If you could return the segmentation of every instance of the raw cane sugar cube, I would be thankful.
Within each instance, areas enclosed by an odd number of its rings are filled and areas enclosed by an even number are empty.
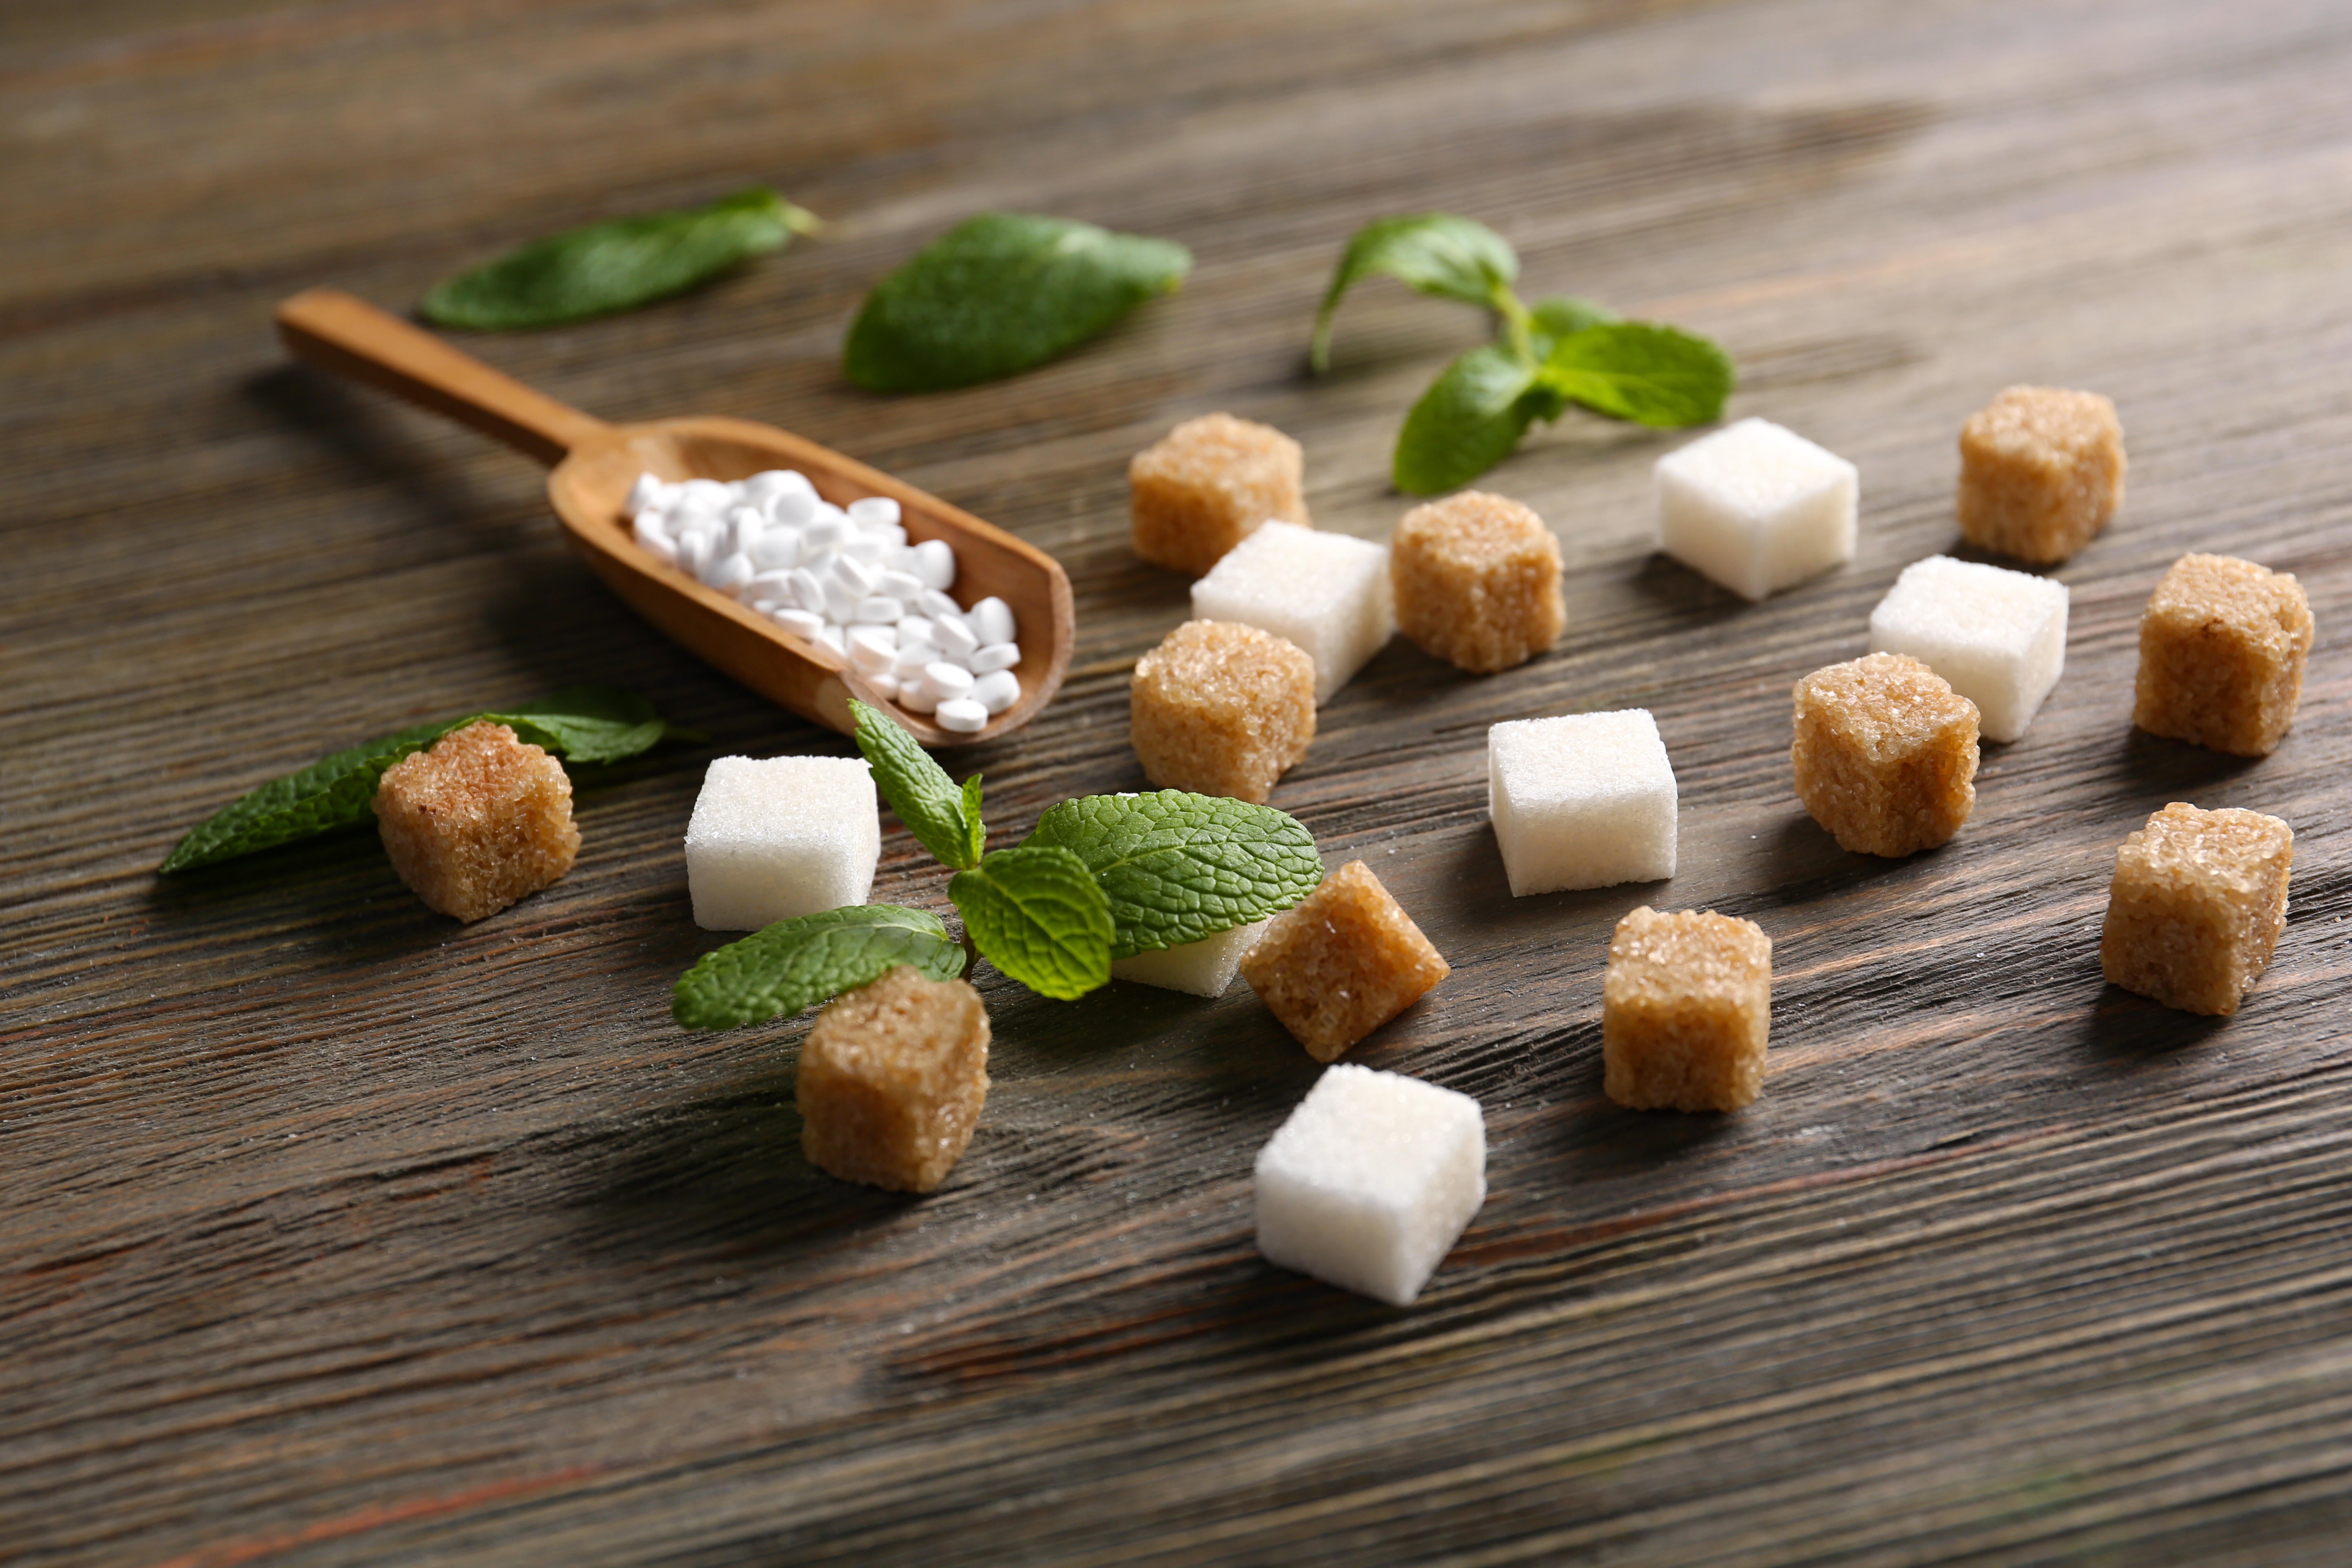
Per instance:
[[[1643,905],[1625,915],[1614,930],[1604,981],[1603,1036],[1604,1090],[1612,1101],[1633,1110],[1737,1110],[1754,1101],[1760,1090],[1769,1029],[1771,941],[1756,923],[1708,911],[1661,912]]]
[[[373,801],[383,845],[400,879],[432,910],[470,924],[561,879],[573,864],[582,839],[572,818],[572,787],[561,763],[537,745],[522,742],[507,725],[478,721],[441,737],[430,749],[412,753],[383,773]]]
[[[1273,427],[1217,412],[1180,424],[1169,435],[1133,458],[1129,466],[1132,540],[1136,552],[1148,562],[1199,576],[1268,520],[1304,524],[1309,521],[1302,489],[1303,463],[1300,444]]]
[[[1192,612],[1196,619],[1237,622],[1259,627],[1296,645],[1314,661],[1317,702],[1327,702],[1387,641],[1395,627],[1386,548],[1366,541],[1283,522],[1267,522],[1223,556],[1192,589]]]
[[[1794,687],[1794,736],[1791,752],[1796,794],[1813,818],[1849,851],[1896,858],[1944,844],[1967,822],[1974,805],[1979,725],[1977,708],[1928,667],[1906,654],[1879,653],[1813,671]]]
[[[2134,721],[2144,731],[2237,755],[2263,756],[2273,750],[2293,724],[2315,626],[2297,578],[2231,557],[2189,554],[2171,566],[2152,596],[2142,616]]]
[[[688,827],[685,847],[694,918],[706,930],[755,930],[784,919],[866,902],[878,861],[880,839],[877,794],[864,759],[788,757],[758,760],[739,756],[716,759],[709,766]]]
[[[1278,778],[1305,756],[1316,732],[1315,664],[1308,656],[1285,638],[1240,623],[1194,620],[1179,626],[1136,665],[1130,689],[1131,742],[1146,775],[1156,785],[1264,804]]]
[[[2102,968],[2108,981],[2177,1009],[2215,1016],[2231,1015],[2270,963],[2286,915],[2294,834],[2280,818],[2244,809],[2205,810],[2175,802],[2154,815],[2119,847],[2103,932]]]
[[[1959,438],[1961,463],[1956,510],[1960,533],[1972,544],[2036,564],[2054,564],[2071,558],[2102,530],[2123,500],[2126,463],[2121,429],[2112,401],[2097,394],[2015,385],[1967,420]]]
[[[1222,931],[1200,941],[1111,960],[1111,977],[1202,996],[1219,997],[1228,989],[1244,958],[1263,934],[1268,921],[1260,921]]]
[[[1413,509],[1401,521],[1389,543],[1392,591],[1399,630],[1427,651],[1473,673],[1489,673],[1517,666],[1554,645],[1565,625],[1560,552],[1556,540],[1535,511],[1514,500],[1482,492],[1469,491]]]
[[[1303,902],[1268,921],[1265,930],[1240,963],[1241,973],[1275,1016],[1319,1061],[1329,1062],[1408,1007],[1446,977],[1451,968],[1360,859],[1333,871]]]
[[[1672,878],[1676,867],[1678,797],[1676,782],[1654,720],[1646,710],[1630,710],[1497,723],[1489,729],[1489,813],[1514,897]]]
[[[1872,613],[1869,623],[1872,651],[1906,654],[1925,663],[1978,707],[1982,738],[2005,743],[2020,739],[2063,670],[2070,592],[2062,583],[2028,574],[1936,555],[1910,564]]]
[[[1345,1064],[1329,1067],[1258,1155],[1253,1178],[1258,1247],[1268,1261],[1401,1308],[1412,1301],[1486,1199],[1485,1132],[1481,1107],[1472,1097],[1404,1076]]]
[[[1748,417],[1665,455],[1655,466],[1659,549],[1738,595],[1754,602],[1851,560],[1855,549],[1859,474],[1854,465],[1777,424]]]
[[[824,1009],[801,1047],[794,1101],[803,1121],[803,1149],[811,1163],[839,1178],[896,1191],[924,1193],[937,1189],[965,1151],[986,1100],[990,1024],[979,993],[962,980],[929,981],[910,966],[899,965],[872,983],[839,996]]]

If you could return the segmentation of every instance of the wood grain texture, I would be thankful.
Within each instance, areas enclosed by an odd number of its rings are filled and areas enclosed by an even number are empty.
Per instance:
[[[2352,27],[2336,0],[2194,5],[1247,0],[649,5],[613,0],[101,0],[0,15],[0,1559],[15,1563],[663,1562],[2308,1563],[2337,1556],[2352,1509],[2352,879],[2347,876],[2352,617]],[[394,303],[524,236],[714,195],[758,178],[835,222],[830,236],[640,314],[466,345],[527,384],[617,421],[700,409],[768,421],[901,476],[1057,556],[1076,589],[1078,647],[1061,698],[1017,737],[973,749],[1003,843],[1064,795],[1132,787],[1124,669],[1184,615],[1186,585],[1127,550],[1124,459],[1183,416],[1226,407],[1300,438],[1318,524],[1381,538],[1405,508],[1384,479],[1402,410],[1478,325],[1459,308],[1367,286],[1343,308],[1330,377],[1304,372],[1313,305],[1346,233],[1375,215],[1443,207],[1489,220],[1519,247],[1529,292],[1577,291],[1719,337],[1744,371],[1733,410],[1783,421],[1860,464],[1864,528],[1852,567],[1753,607],[1647,552],[1649,468],[1673,438],[1570,418],[1489,477],[1551,522],[1569,559],[1570,633],[1548,658],[1478,680],[1395,643],[1326,710],[1313,753],[1276,792],[1336,859],[1364,857],[1454,965],[1453,978],[1354,1056],[1479,1095],[1489,1115],[1491,1199],[1417,1306],[1395,1312],[1263,1265],[1250,1243],[1248,1164],[1315,1070],[1244,990],[1214,1003],[1120,984],[1066,1005],[987,981],[997,1043],[987,1116],[948,1190],[919,1202],[835,1184],[801,1162],[790,1088],[798,1023],[704,1037],[668,1026],[667,984],[714,941],[689,922],[678,837],[709,756],[846,750],[661,641],[562,547],[531,463],[282,360],[269,307],[312,284]],[[2094,387],[2116,398],[2133,460],[2126,511],[2076,561],[2067,672],[2026,738],[1986,752],[1975,818],[1946,849],[1895,864],[1841,854],[1790,794],[1788,686],[1864,647],[1867,611],[1906,562],[1948,547],[1959,421],[2013,382]],[[363,836],[163,883],[151,871],[184,828],[243,788],[361,736],[583,680],[636,688],[713,740],[578,778],[583,858],[560,885],[472,928],[424,910]],[[1199,258],[1186,288],[1066,360],[994,387],[885,401],[846,387],[835,351],[863,289],[953,220],[996,205],[1181,239]],[[2293,909],[2273,967],[2232,1020],[2193,1020],[2102,986],[2095,942],[2115,844],[2169,799],[2273,811],[2297,829]],[[1776,1029],[1765,1098],[1729,1119],[1622,1113],[1600,1095],[1599,983],[1610,926],[1643,900],[1754,917],[1776,942]],[[1655,710],[1682,784],[1682,873],[1669,886],[1510,900],[1484,814],[1483,729],[1497,720],[1624,704]],[[2295,733],[2253,763],[2130,730],[2137,614],[2166,564],[2190,548],[2239,553],[2299,574],[2320,628]],[[874,896],[944,910],[943,878],[893,828]]]

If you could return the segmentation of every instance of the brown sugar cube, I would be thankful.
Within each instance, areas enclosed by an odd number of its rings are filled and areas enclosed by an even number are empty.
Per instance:
[[[1846,850],[1897,858],[1943,844],[1965,823],[1973,809],[1980,721],[1977,708],[1923,663],[1906,655],[1882,653],[1815,670],[1794,688],[1794,737],[1791,752],[1797,795],[1811,815]]]
[[[1130,690],[1131,742],[1147,776],[1154,785],[1264,804],[1278,777],[1304,757],[1316,732],[1315,668],[1309,656],[1282,637],[1236,623],[1194,620],[1179,626],[1136,665]]]
[[[1960,437],[1961,468],[1957,503],[1958,524],[1965,539],[1982,548],[2031,563],[2052,564],[2068,560],[2102,530],[2123,500],[2126,464],[2121,427],[2111,400],[2096,394],[2019,385],[2008,389],[1966,421]]]
[[[1756,923],[1707,911],[1662,913],[1643,905],[1626,914],[1614,930],[1604,983],[1603,1037],[1605,1093],[1618,1104],[1633,1110],[1735,1110],[1753,1102],[1760,1089],[1769,1029],[1771,942]]]
[[[1274,428],[1220,412],[1186,421],[1129,461],[1133,548],[1146,562],[1202,576],[1234,546],[1269,519],[1310,525],[1302,490],[1303,465],[1300,444]]]
[[[1535,511],[1514,500],[1484,492],[1469,491],[1409,510],[1395,530],[1389,547],[1397,627],[1427,651],[1474,673],[1491,673],[1518,665],[1554,645],[1565,625],[1560,552],[1556,540]]]
[[[803,1123],[803,1149],[810,1163],[836,1177],[896,1191],[930,1192],[940,1185],[964,1152],[985,1101],[991,1026],[980,994],[963,980],[931,982],[909,965],[898,965],[878,979],[836,998],[824,1009],[802,1047],[794,1095]]]
[[[2177,562],[2159,583],[2142,616],[2134,722],[2144,731],[2237,755],[2263,756],[2273,751],[2293,724],[2315,627],[2305,596],[2296,578],[2237,558],[2191,553]]]
[[[1328,875],[1307,900],[1271,920],[1260,940],[1241,963],[1241,972],[1263,1002],[1318,1061],[1328,1063],[1405,1009],[1447,976],[1451,968],[1362,861],[1352,861]]]
[[[521,742],[506,725],[479,721],[441,737],[429,750],[414,752],[382,775],[373,803],[384,847],[400,879],[433,910],[474,922],[561,879],[573,864],[582,839],[572,819],[570,781],[560,763],[539,746]]]
[[[2102,967],[2108,981],[2171,1007],[2204,1015],[2230,1016],[2272,958],[2287,910],[2293,830],[2279,818],[2243,809],[2204,810],[2175,802],[2154,815],[2119,847],[2101,944]]]

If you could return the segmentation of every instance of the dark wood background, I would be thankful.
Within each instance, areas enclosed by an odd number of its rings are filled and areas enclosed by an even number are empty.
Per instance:
[[[1311,0],[684,5],[627,0],[21,0],[0,10],[0,1558],[16,1563],[716,1562],[2274,1563],[2338,1560],[2352,1513],[2352,886],[2346,870],[2352,562],[2352,18],[2339,0],[2189,4]],[[276,299],[329,283],[403,310],[444,272],[559,226],[707,198],[765,179],[835,227],[695,297],[601,323],[468,345],[544,390],[614,419],[709,411],[766,419],[900,473],[1056,553],[1080,606],[1074,679],[1026,733],[978,753],[1001,843],[1063,795],[1134,787],[1123,672],[1185,612],[1185,584],[1126,549],[1124,459],[1182,416],[1224,407],[1300,437],[1318,524],[1380,538],[1405,505],[1384,487],[1388,445],[1411,398],[1481,327],[1469,311],[1375,285],[1348,304],[1328,379],[1303,369],[1313,305],[1345,235],[1374,216],[1439,207],[1486,219],[1519,246],[1529,293],[1577,290],[1718,336],[1743,369],[1733,413],[1778,418],[1861,465],[1864,531],[1852,568],[1751,607],[1647,552],[1649,467],[1674,438],[1571,417],[1489,477],[1554,525],[1569,556],[1570,632],[1550,657],[1478,680],[1397,642],[1326,710],[1315,751],[1276,794],[1337,860],[1365,858],[1454,963],[1452,979],[1352,1058],[1473,1092],[1487,1108],[1492,1197],[1417,1307],[1393,1311],[1262,1264],[1251,1244],[1250,1161],[1317,1070],[1243,988],[1215,1003],[1120,985],[1066,1005],[986,981],[998,1040],[987,1116],[948,1190],[919,1202],[835,1183],[803,1165],[790,1098],[798,1024],[692,1037],[668,1024],[669,982],[715,940],[690,923],[678,841],[709,757],[843,749],[659,641],[563,551],[530,464],[407,409],[287,365],[267,327]],[[1791,798],[1787,689],[1805,670],[1863,651],[1866,613],[1905,563],[1949,547],[1958,426],[2011,382],[2094,387],[2118,402],[2133,463],[2124,514],[2076,561],[2066,675],[2024,741],[1987,750],[1976,816],[1947,849],[1895,864],[1841,854]],[[639,689],[713,739],[580,779],[581,863],[560,886],[473,928],[426,912],[364,836],[164,883],[151,869],[186,826],[247,786],[370,733],[586,679]],[[836,345],[865,289],[951,221],[988,205],[1079,216],[1191,245],[1192,282],[1069,360],[993,387],[883,401],[844,384]],[[2273,968],[2235,1019],[2196,1021],[2103,986],[2095,949],[2115,844],[2170,799],[2276,812],[2297,831],[2292,917]],[[1597,1010],[1608,931],[1640,901],[1750,915],[1775,939],[1777,1013],[1767,1095],[1735,1118],[1631,1114],[1601,1097]],[[1484,814],[1484,728],[1496,720],[1633,704],[1655,710],[1682,784],[1682,874],[1669,885],[1511,900]],[[2136,616],[2165,564],[2193,547],[2298,573],[2320,625],[2296,731],[2252,764],[2132,731]],[[944,909],[942,879],[893,827],[875,896]]]

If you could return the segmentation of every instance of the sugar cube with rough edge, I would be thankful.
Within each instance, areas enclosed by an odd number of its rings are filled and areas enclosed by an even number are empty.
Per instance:
[[[2232,1015],[2273,957],[2286,915],[2294,836],[2289,825],[2276,817],[2245,809],[2206,810],[2175,802],[2153,815],[2119,847],[2100,948],[2105,979],[2169,1007],[2210,1016]]]
[[[1274,1264],[1401,1308],[1412,1302],[1486,1199],[1486,1138],[1481,1106],[1469,1095],[1397,1074],[1342,1063],[1328,1068],[1256,1157],[1254,1184],[1258,1247]]]
[[[1240,962],[1241,972],[1265,1005],[1318,1061],[1329,1062],[1401,1013],[1446,977],[1451,968],[1361,860],[1357,859],[1330,873],[1305,901],[1270,919],[1263,934]]]
[[[684,838],[689,889],[697,925],[712,930],[755,930],[785,919],[866,902],[879,859],[879,799],[864,758],[789,757],[761,759],[735,756],[711,762]]]
[[[1113,959],[1110,965],[1111,977],[1202,996],[1219,997],[1228,989],[1244,956],[1262,936],[1268,921],[1261,921],[1224,931],[1197,942]]]
[[[1978,707],[1982,738],[2005,743],[2020,739],[2059,678],[2063,666],[2070,595],[2064,584],[2045,577],[1937,555],[1908,565],[1869,617],[1871,651],[1906,654],[1925,663]]]
[[[540,746],[522,742],[504,724],[484,721],[457,731],[393,765],[380,779],[373,803],[383,843],[397,874],[432,910],[470,924],[561,879],[572,866],[582,839],[572,817],[572,784],[561,763]]]
[[[1489,807],[1493,826],[1514,897],[1672,878],[1676,868],[1678,801],[1677,783],[1654,718],[1646,710],[1624,710],[1497,723],[1489,729]]]
[[[1305,757],[1316,732],[1315,663],[1287,639],[1241,623],[1197,620],[1178,626],[1136,665],[1130,689],[1131,741],[1139,761],[1153,785],[1264,804],[1281,775]]]
[[[2314,619],[2298,579],[2237,558],[2191,553],[2173,564],[2154,592],[2141,619],[2134,721],[2144,731],[2237,755],[2263,756],[2273,751],[2293,725],[2315,631]]]
[[[1928,667],[1906,654],[1879,653],[1815,670],[1795,685],[1791,757],[1796,794],[1810,813],[1846,850],[1895,858],[1942,845],[1969,819],[1975,801],[1974,779],[1979,761],[1978,709]]]
[[[811,1163],[843,1180],[903,1192],[932,1192],[947,1177],[969,1143],[985,1100],[991,1026],[982,998],[965,981],[930,981],[911,966],[899,965],[875,981],[834,999],[823,1011],[801,1047],[794,1100],[803,1122],[803,1149]]]
[[[1327,702],[1387,641],[1394,629],[1391,589],[1385,547],[1352,537],[1280,522],[1268,522],[1231,551],[1192,588],[1192,613],[1197,619],[1246,623],[1285,638],[1307,654],[1315,665],[1317,701]]]
[[[1492,673],[1521,664],[1554,645],[1565,624],[1560,552],[1556,539],[1533,510],[1515,500],[1478,491],[1467,491],[1407,511],[1390,541],[1390,564],[1398,629],[1425,650],[1473,673]]]
[[[1614,929],[1604,981],[1603,1035],[1604,1091],[1617,1104],[1634,1110],[1736,1110],[1752,1102],[1760,1091],[1769,1030],[1771,942],[1755,922],[1707,911],[1662,912],[1643,905],[1624,916]]]
[[[1858,472],[1854,465],[1777,424],[1748,417],[1659,458],[1655,468],[1659,549],[1751,602],[1820,574],[1853,558],[1857,531]]]
[[[1297,441],[1272,427],[1221,412],[1186,421],[1129,461],[1132,541],[1136,552],[1148,562],[1199,576],[1267,521],[1309,523],[1302,486],[1302,451]]]
[[[2032,386],[2012,386],[1967,419],[1959,438],[1961,463],[1956,506],[1958,524],[1964,538],[1981,548],[2038,564],[2056,564],[2072,557],[2103,529],[2124,498],[2126,465],[2121,429],[2112,401],[2096,394]]]

